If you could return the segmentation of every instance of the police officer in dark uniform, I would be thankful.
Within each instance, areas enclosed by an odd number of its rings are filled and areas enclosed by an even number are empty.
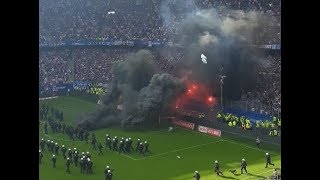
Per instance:
[[[109,138],[107,138],[106,142],[106,146],[109,147],[110,150],[112,150],[111,143],[111,139]],[[106,149],[107,149],[107,148],[106,147]]]
[[[138,152],[141,142],[141,140],[139,138],[137,141],[136,148],[136,152]]]
[[[241,166],[241,174],[243,174],[243,171],[244,169],[247,174],[246,166],[247,168],[247,164],[245,160],[246,159],[242,159]]]
[[[200,180],[200,175],[198,171],[195,171],[195,175],[193,176],[195,180]]]
[[[66,150],[67,150],[65,146],[63,144],[61,150],[62,152],[64,160],[65,158],[66,160]]]
[[[70,158],[67,158],[66,165],[67,168],[66,171],[67,172],[70,174],[70,166],[71,162]]]
[[[266,164],[265,168],[267,168],[269,164],[273,166],[275,165],[272,163],[271,162],[271,158],[269,153],[266,153]]]
[[[135,149],[132,147],[132,142],[133,142],[130,136],[128,140],[129,141],[130,151],[133,150]]]
[[[75,166],[77,167],[78,166],[78,162],[79,156],[78,155],[78,151],[75,151],[74,155],[73,153],[73,158]]]
[[[107,177],[106,175],[106,180],[112,180],[112,178],[113,174],[112,174],[111,170],[108,170]]]
[[[142,143],[140,143],[139,148],[139,155],[143,154],[145,157],[145,153],[143,151],[144,147]]]
[[[113,139],[113,146],[112,144],[113,148],[112,150],[115,151],[117,150],[117,143],[116,139]]]
[[[43,157],[43,155],[40,149],[39,151],[39,164],[41,164],[41,161]]]
[[[93,173],[92,169],[93,163],[89,157],[87,160],[87,172],[88,174],[92,174]]]
[[[57,159],[56,155],[53,154],[53,156],[51,160],[53,163],[53,168],[56,168],[56,163]]]
[[[73,154],[71,149],[68,149],[68,156],[70,159],[71,161],[72,157],[72,153]]]
[[[45,143],[46,143],[43,138],[42,138],[40,142],[40,146],[42,151],[45,151]]]
[[[223,175],[223,174],[220,170],[220,166],[217,160],[216,160],[214,164],[214,171],[219,177],[219,174]]]
[[[47,146],[49,152],[51,149],[51,141],[49,140],[47,140]]]
[[[119,146],[119,151],[118,151],[120,155],[121,152],[125,153],[124,148],[124,143],[121,139]]]
[[[145,153],[150,152],[149,149],[149,143],[148,145],[147,141],[145,141],[145,146],[144,144],[145,148]]]
[[[54,150],[56,155],[58,156],[59,148],[60,148],[58,144],[59,143],[55,143],[55,145]]]
[[[53,141],[51,141],[50,146],[51,152],[55,153],[54,152],[54,149],[55,145]]]
[[[102,152],[102,150],[103,146],[102,146],[101,142],[99,142],[98,147],[99,151],[98,155],[104,154]]]
[[[83,156],[80,160],[80,164],[79,162],[80,166],[80,172],[83,173],[84,173],[84,168],[85,170],[84,165],[84,160]]]

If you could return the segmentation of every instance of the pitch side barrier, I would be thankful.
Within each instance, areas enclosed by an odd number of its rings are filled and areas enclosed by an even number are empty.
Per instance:
[[[207,135],[221,137],[221,131],[216,129],[211,128],[199,125],[198,125],[196,129],[198,131],[202,133],[209,134]],[[177,126],[179,126],[187,129],[194,130],[196,126],[194,123],[189,122],[181,120],[176,119],[172,119],[171,122],[173,124]]]

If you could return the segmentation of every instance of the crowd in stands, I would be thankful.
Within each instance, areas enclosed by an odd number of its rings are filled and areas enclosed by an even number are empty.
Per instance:
[[[279,136],[279,132],[281,129],[281,119],[279,118],[273,117],[273,119],[271,120],[265,120],[252,122],[251,120],[244,116],[239,117],[233,114],[229,113],[223,114],[225,113],[219,112],[217,115],[217,117],[218,121],[224,123],[228,124],[228,126],[233,127],[238,127],[243,129],[244,130],[251,130],[254,128],[262,130],[260,129],[262,129],[271,136]]]
[[[262,65],[259,67],[259,71],[258,84],[254,91],[242,95],[242,101],[247,103],[248,109],[254,111],[258,111],[259,113],[268,114],[268,115],[281,113],[281,55],[275,55],[271,56],[269,55],[262,61]],[[260,106],[262,108],[256,108]]]
[[[185,7],[179,3],[173,3],[169,0],[93,0],[89,1],[83,0],[40,0],[40,43],[59,43],[68,41],[91,40],[101,39],[99,38],[114,40],[133,40],[140,39],[154,41],[158,40],[165,41],[169,39],[172,34],[176,33],[177,27],[177,23],[184,18],[184,14],[189,11],[189,8],[194,8],[194,6],[189,7],[187,2]],[[255,10],[264,12],[280,20],[281,10],[281,2],[278,0],[268,0],[270,1],[261,0],[193,0],[198,9],[218,8],[219,13],[223,13],[223,7],[244,11]],[[255,44],[260,44],[280,43],[280,24],[275,24],[270,21],[260,32],[255,40]],[[171,23],[165,23],[162,15],[164,1],[168,2],[167,6],[172,14],[171,17]],[[264,37],[265,32],[272,32],[272,36]],[[115,12],[114,14],[108,12]]]

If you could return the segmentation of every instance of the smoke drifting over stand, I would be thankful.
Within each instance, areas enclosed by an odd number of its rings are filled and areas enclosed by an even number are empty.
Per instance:
[[[258,74],[256,69],[260,63],[260,52],[252,46],[252,43],[261,29],[266,27],[266,22],[272,21],[276,23],[276,19],[261,12],[252,11],[246,12],[238,10],[233,10],[222,7],[218,7],[201,10],[195,5],[193,0],[176,1],[168,0],[163,2],[161,10],[163,20],[170,30],[173,25],[178,26],[174,42],[180,44],[184,50],[185,54],[183,61],[178,69],[192,72],[188,78],[205,84],[212,89],[215,94],[220,94],[220,80],[219,76],[221,73],[227,76],[224,81],[224,95],[230,99],[239,99],[242,91],[248,91],[255,87]],[[207,64],[202,64],[200,56],[203,53],[207,58]],[[173,17],[185,17],[178,22],[173,20]]]
[[[171,106],[179,95],[185,92],[185,80],[190,79],[206,85],[216,95],[220,94],[220,74],[226,75],[224,82],[224,96],[228,99],[239,99],[242,91],[248,91],[255,87],[258,75],[257,68],[260,63],[260,53],[252,44],[253,40],[260,30],[265,27],[264,22],[276,21],[275,19],[260,12],[249,11],[245,12],[238,10],[232,10],[221,7],[201,10],[196,6],[192,0],[170,0],[163,1],[160,9],[163,22],[171,32],[176,31],[169,36],[175,44],[179,44],[182,49],[184,56],[181,63],[176,64],[176,69],[183,73],[177,78],[169,74],[156,74],[153,55],[148,50],[141,50],[129,56],[127,60],[114,65],[112,72],[114,79],[112,86],[112,90],[103,97],[102,103],[95,111],[84,116],[79,121],[79,126],[83,126],[89,129],[94,129],[102,127],[106,127],[113,124],[120,124],[124,127],[132,126],[136,124],[149,125],[155,124],[159,116],[171,111]],[[205,54],[207,63],[201,63],[201,54]]]

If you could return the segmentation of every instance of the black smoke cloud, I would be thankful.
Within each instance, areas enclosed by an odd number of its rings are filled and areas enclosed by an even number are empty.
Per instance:
[[[142,50],[130,55],[126,60],[113,66],[112,72],[114,79],[111,90],[104,95],[102,99],[102,103],[92,112],[81,117],[78,122],[78,126],[80,126],[90,130],[100,128],[107,127],[111,125],[119,124],[123,127],[132,126],[138,124],[147,126],[151,126],[155,124],[159,116],[168,113],[171,105],[175,101],[176,97],[184,91],[184,87],[183,82],[169,74],[155,74],[154,61],[153,56],[148,50]],[[122,107],[119,111],[119,106]]]
[[[222,7],[217,7],[209,9],[200,10],[191,0],[186,0],[186,3],[180,3],[180,0],[176,1],[169,0],[163,2],[161,10],[164,21],[168,28],[172,30],[172,24],[178,25],[177,31],[174,39],[175,43],[180,44],[184,51],[184,58],[178,69],[186,71],[192,72],[187,79],[192,79],[206,84],[216,95],[220,95],[220,74],[226,75],[224,82],[224,96],[229,99],[239,99],[242,91],[248,91],[256,86],[258,73],[257,69],[261,61],[261,52],[252,46],[253,41],[262,29],[266,27],[266,23],[274,22],[276,24],[276,19],[261,12],[257,12],[253,11],[245,12],[238,10],[233,10]],[[207,64],[202,63],[200,56],[202,53],[207,56]],[[186,17],[178,22],[173,22],[174,17],[182,17]],[[180,10],[176,12],[173,7]],[[184,4],[188,4],[187,8]]]

